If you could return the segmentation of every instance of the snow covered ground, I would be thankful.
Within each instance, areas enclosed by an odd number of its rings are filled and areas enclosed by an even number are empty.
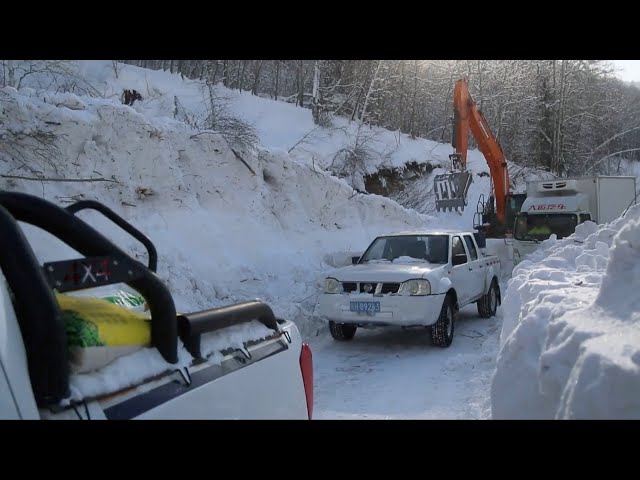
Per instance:
[[[491,396],[493,418],[564,419],[640,419],[640,297],[637,290],[640,285],[640,205],[631,208],[624,217],[600,228],[590,221],[579,225],[574,235],[560,241],[550,239],[542,243],[540,249],[515,268],[503,306],[504,322],[502,328],[496,373],[492,381]]]
[[[445,164],[452,147],[376,128],[361,127],[337,117],[330,129],[316,128],[307,109],[220,88],[214,90],[231,111],[255,126],[261,145],[256,151],[241,151],[242,162],[219,134],[202,132],[210,94],[200,82],[184,80],[178,75],[120,64],[116,71],[109,61],[71,62],[76,94],[55,92],[58,88],[33,75],[21,90],[0,89],[0,135],[5,139],[45,132],[58,138],[54,149],[26,168],[15,155],[10,159],[0,151],[0,174],[76,178],[102,178],[113,181],[86,183],[38,182],[0,177],[0,188],[28,192],[63,204],[80,199],[98,199],[130,221],[154,241],[159,251],[159,275],[168,283],[180,311],[192,311],[259,298],[269,303],[277,315],[294,321],[314,350],[316,418],[468,418],[553,417],[638,416],[636,404],[626,398],[637,391],[637,336],[623,312],[636,319],[640,306],[630,303],[634,292],[626,290],[618,309],[611,307],[611,287],[603,281],[604,295],[598,304],[600,279],[619,278],[624,261],[617,259],[610,237],[622,224],[590,236],[584,224],[575,238],[542,244],[549,248],[520,266],[497,317],[483,321],[475,316],[475,305],[462,310],[453,347],[444,350],[431,346],[425,331],[359,331],[352,343],[332,342],[325,324],[314,319],[313,312],[323,273],[348,262],[351,254],[360,254],[377,234],[422,227],[471,229],[478,197],[489,192],[486,161],[478,151],[469,151],[469,169],[475,174],[468,207],[463,213],[418,213],[382,196],[357,194],[362,175],[382,166],[402,168],[407,162]],[[355,176],[339,179],[327,173],[340,159],[338,152],[366,136],[371,155]],[[76,253],[36,228],[24,227],[41,261],[77,257]],[[79,214],[143,262],[147,258],[142,246],[95,213]],[[610,385],[600,378],[593,400],[607,410],[586,407],[595,376],[614,371]],[[510,275],[508,246],[499,241],[488,246],[505,261],[504,281]],[[144,99],[126,107],[119,99],[123,89],[138,89]],[[598,318],[615,319],[616,328],[594,339]],[[621,248],[637,252],[637,236],[621,232]],[[623,407],[602,399],[605,386],[619,392]],[[430,188],[432,176],[412,185],[418,194]],[[628,270],[623,285],[638,284],[638,274]],[[100,389],[104,385],[85,378],[85,390]],[[570,311],[579,311],[584,321],[569,318]],[[489,389],[499,351],[498,369]],[[428,204],[418,210],[430,212]]]
[[[491,419],[491,407],[488,387],[495,367],[495,357],[502,320],[501,308],[496,317],[480,319],[475,304],[462,308],[458,317],[452,346],[446,349],[433,346],[427,329],[399,329],[359,330],[351,342],[336,342],[327,337],[314,355],[315,403],[314,417],[320,419]]]

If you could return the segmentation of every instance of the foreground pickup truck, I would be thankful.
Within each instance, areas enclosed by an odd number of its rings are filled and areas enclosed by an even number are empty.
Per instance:
[[[276,318],[268,305],[254,301],[188,314],[177,314],[171,294],[156,274],[157,252],[149,239],[104,205],[91,201],[79,202],[64,209],[42,199],[25,194],[0,191],[0,419],[311,419],[313,404],[313,378],[311,350],[303,341],[294,323]],[[56,295],[80,295],[79,290],[118,284],[127,285],[144,297],[149,309],[150,344],[131,354],[120,357],[95,372],[74,373],[70,367],[69,333]],[[148,267],[136,261],[76,215],[83,209],[96,209],[146,246],[149,259]],[[19,221],[34,225],[50,233],[85,257],[40,264],[19,225]]]
[[[377,237],[360,258],[354,256],[352,265],[337,269],[326,277],[324,292],[320,297],[317,312],[320,317],[328,320],[331,334],[335,340],[352,340],[358,327],[370,328],[389,326],[413,327],[422,326],[430,328],[433,344],[446,348],[452,343],[456,313],[465,305],[476,302],[480,317],[492,317],[501,301],[499,286],[500,263],[498,257],[485,255],[479,246],[474,233],[462,231],[421,231],[398,233]]]

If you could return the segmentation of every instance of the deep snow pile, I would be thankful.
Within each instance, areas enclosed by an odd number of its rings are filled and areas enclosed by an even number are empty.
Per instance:
[[[640,418],[640,298],[637,289],[640,284],[640,206],[634,206],[622,217],[608,225],[600,226],[587,222],[578,226],[574,235],[560,241],[552,238],[542,243],[539,250],[515,268],[504,303],[504,318],[496,370],[492,383],[491,397],[493,418],[573,419]]]

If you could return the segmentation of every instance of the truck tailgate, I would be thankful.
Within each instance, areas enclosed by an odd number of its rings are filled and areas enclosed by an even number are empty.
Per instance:
[[[289,333],[291,344],[284,335],[255,343],[246,348],[246,354],[239,350],[226,354],[221,363],[202,362],[181,373],[177,372],[123,393],[98,400],[100,409],[88,406],[93,418],[119,419],[308,419],[304,384],[300,366],[300,358],[302,343],[297,328],[290,322],[286,322],[281,327]]]

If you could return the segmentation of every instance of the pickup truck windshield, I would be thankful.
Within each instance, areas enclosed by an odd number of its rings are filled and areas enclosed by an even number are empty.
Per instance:
[[[359,263],[378,262],[393,262],[397,263],[408,262],[427,262],[437,264],[442,264],[447,263],[448,259],[449,235],[404,235],[400,236],[378,237],[373,242],[362,257]]]
[[[575,228],[577,224],[577,216],[574,214],[532,214],[528,215],[519,215],[515,221],[514,238],[517,240],[541,241],[549,238],[551,234],[556,234],[559,239],[569,236],[575,232]]]

